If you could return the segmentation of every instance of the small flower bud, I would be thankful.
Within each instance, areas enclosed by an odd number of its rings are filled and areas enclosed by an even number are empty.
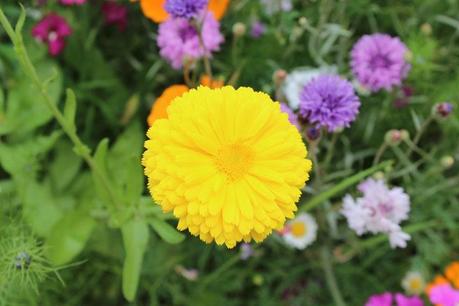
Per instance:
[[[286,71],[282,69],[279,69],[275,71],[273,75],[273,82],[274,82],[276,86],[280,86],[283,83],[287,76],[287,72]]]
[[[306,135],[308,139],[308,140],[313,141],[317,140],[320,136],[320,130],[318,128],[314,127],[309,127],[306,131]]]
[[[451,168],[454,164],[454,158],[451,156],[444,156],[443,158],[442,156],[440,163],[441,161],[441,165],[444,169],[448,169]]]
[[[299,18],[298,22],[301,27],[304,27],[308,25],[308,19],[305,17],[303,16]]]
[[[239,22],[238,22],[233,25],[232,30],[233,34],[237,37],[241,37],[241,36],[245,35],[246,31],[246,27],[243,23]]]
[[[403,141],[406,141],[410,139],[410,136],[408,131],[404,129],[403,129],[401,130],[400,131],[401,140]]]
[[[453,110],[453,106],[451,103],[445,102],[444,102],[434,105],[433,111],[434,115],[444,118],[448,117],[451,113]]]
[[[385,141],[388,145],[395,146],[399,145],[402,140],[402,134],[400,130],[393,129],[389,131],[388,131],[385,136]]]
[[[413,61],[413,57],[414,57],[412,52],[410,51],[406,51],[405,56],[404,56],[406,61],[409,63],[411,63]]]
[[[421,31],[424,35],[429,36],[432,34],[432,26],[428,23],[423,23],[420,28]]]
[[[376,180],[382,180],[386,177],[385,176],[384,172],[380,171],[376,172],[373,176]]]
[[[255,285],[260,286],[264,283],[264,279],[262,275],[258,274],[257,274],[253,276],[252,281]]]

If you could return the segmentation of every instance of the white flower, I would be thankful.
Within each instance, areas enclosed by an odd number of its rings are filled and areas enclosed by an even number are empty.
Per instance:
[[[278,12],[284,11],[285,12],[292,10],[292,4],[291,0],[261,0],[261,3],[267,15],[272,15]]]
[[[317,224],[314,218],[310,215],[306,213],[300,213],[296,218],[292,220],[287,222],[284,228],[283,233],[283,238],[286,244],[292,247],[299,249],[303,249],[314,242],[316,240],[317,232]]]
[[[406,274],[402,280],[401,284],[403,289],[405,290],[407,294],[412,295],[418,295],[422,294],[426,285],[425,281],[421,273],[416,271],[411,271]]]
[[[336,73],[336,67],[330,66],[331,67],[313,68],[298,68],[289,73],[284,82],[283,91],[286,97],[291,108],[295,110],[298,109],[300,102],[300,93],[303,89],[306,84],[314,78],[320,75],[325,74],[331,74]]]
[[[354,199],[350,195],[346,195],[343,201],[344,204],[341,213],[347,218],[348,226],[352,229],[359,235],[369,232],[375,234],[380,233],[384,233],[388,234],[390,244],[392,248],[400,247],[402,248],[406,247],[407,241],[410,240],[410,236],[402,230],[399,224],[404,220],[408,219],[408,214],[410,210],[410,200],[408,195],[399,187],[389,189],[383,180],[368,179],[359,185],[358,189],[363,193],[362,197]]]

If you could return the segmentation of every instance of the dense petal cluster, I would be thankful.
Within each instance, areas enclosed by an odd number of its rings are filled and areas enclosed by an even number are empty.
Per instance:
[[[62,52],[65,47],[65,38],[71,35],[72,31],[71,27],[69,25],[64,18],[54,13],[50,13],[34,26],[32,30],[32,36],[44,43],[48,44],[48,50],[50,55],[56,56]]]
[[[408,50],[404,43],[397,37],[392,37],[386,34],[377,33],[372,35],[365,35],[360,38],[354,46],[351,53],[351,64],[353,73],[357,80],[365,87],[374,92],[383,89],[389,90],[395,86],[399,86],[406,77],[410,69],[410,65],[406,60],[406,55]]]
[[[331,132],[337,129],[347,127],[354,121],[359,111],[360,103],[358,96],[355,93],[352,84],[336,75],[322,75],[310,81],[304,88],[300,94],[300,114],[312,124],[320,127],[324,127]]]
[[[202,42],[200,40],[199,35],[195,27],[185,18],[173,18],[168,20],[160,25],[158,34],[157,43],[160,49],[160,55],[168,61],[173,68],[177,69],[181,68],[185,60],[195,60],[205,56],[210,57],[214,51],[218,51],[224,39],[220,31],[220,23],[214,18],[212,13],[208,13],[203,16],[201,32]]]
[[[350,195],[346,195],[344,199],[344,205],[341,213],[347,218],[348,225],[352,229],[359,235],[369,232],[374,234],[379,233],[384,233],[388,234],[391,247],[406,247],[406,243],[410,238],[409,234],[403,232],[399,224],[408,218],[408,214],[410,210],[410,200],[408,196],[401,187],[390,188],[381,180],[368,179],[359,185],[358,190],[363,193],[363,196],[355,199]]]
[[[396,306],[424,306],[422,299],[416,296],[410,297],[404,295],[399,293],[391,294],[393,293],[382,293],[384,294],[375,295],[371,296],[366,303],[365,306],[393,306],[394,300]]]
[[[127,25],[127,7],[121,4],[119,4],[113,1],[106,1],[102,6],[102,12],[104,16],[105,23],[109,25],[116,25],[119,31],[124,31]]]
[[[194,235],[209,243],[213,241],[231,248],[241,241],[261,241],[275,229],[281,229],[287,217],[292,219],[304,183],[308,180],[312,162],[306,158],[307,150],[297,130],[288,120],[287,115],[281,112],[279,104],[273,102],[266,94],[255,92],[249,88],[236,89],[227,86],[220,89],[201,87],[189,91],[172,102],[168,109],[168,119],[157,120],[147,133],[146,149],[142,161],[148,181],[148,186],[154,199],[166,213],[170,211],[179,219],[178,229],[183,230],[187,229]]]
[[[208,4],[208,0],[167,0],[165,6],[166,11],[174,18],[185,18],[189,19],[195,17],[202,12],[202,11]]]

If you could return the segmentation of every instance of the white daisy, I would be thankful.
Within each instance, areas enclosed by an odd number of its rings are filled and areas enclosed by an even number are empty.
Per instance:
[[[317,224],[314,218],[310,215],[306,213],[300,213],[296,218],[292,220],[287,222],[282,232],[285,243],[290,246],[299,249],[303,249],[314,242],[316,240],[317,232]]]
[[[283,91],[286,97],[291,108],[295,110],[298,109],[300,102],[300,93],[303,89],[306,84],[314,78],[320,75],[325,74],[331,74],[336,73],[336,67],[330,66],[332,67],[313,68],[309,68],[305,67],[296,69],[289,73],[285,80],[283,87]]]
[[[406,292],[407,293],[411,295],[418,295],[422,294],[426,285],[425,281],[421,273],[416,271],[412,271],[407,273],[403,279],[401,284],[403,288]]]

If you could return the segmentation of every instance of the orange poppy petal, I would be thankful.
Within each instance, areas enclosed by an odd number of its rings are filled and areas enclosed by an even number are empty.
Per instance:
[[[226,12],[227,8],[229,4],[229,0],[210,0],[209,2],[208,9],[213,13],[215,18],[218,20],[219,20],[223,17]]]

